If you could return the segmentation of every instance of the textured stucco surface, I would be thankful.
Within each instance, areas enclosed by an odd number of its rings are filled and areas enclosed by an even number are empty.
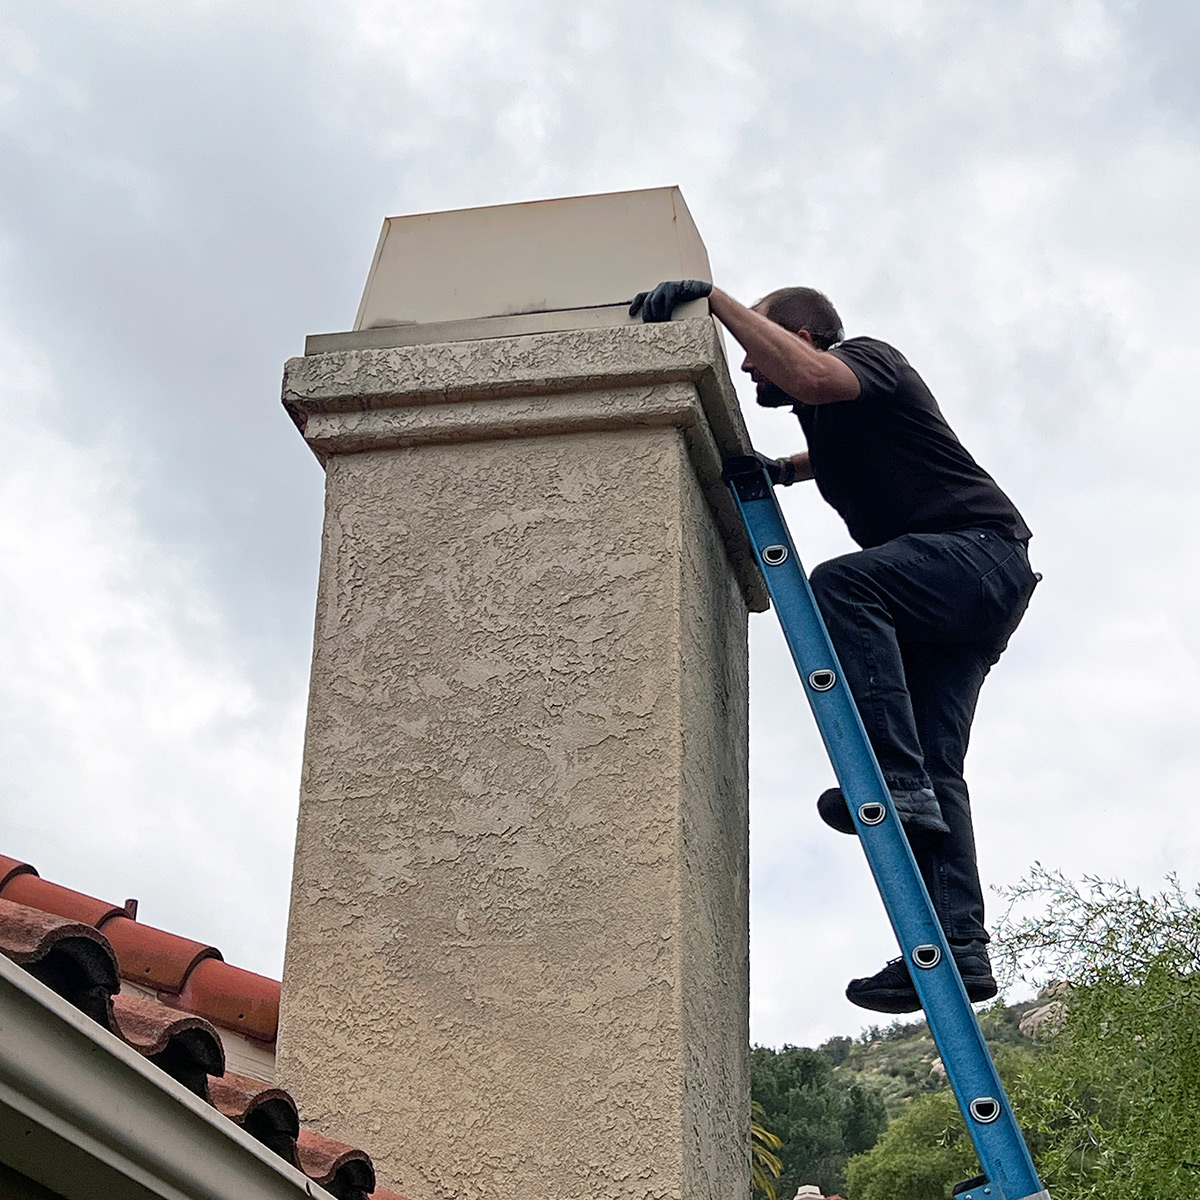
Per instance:
[[[284,370],[283,403],[319,457],[371,448],[514,435],[513,423],[523,423],[529,433],[673,423],[686,433],[697,473],[750,608],[762,611],[767,605],[765,587],[731,500],[720,480],[719,459],[748,450],[749,442],[714,321],[707,316],[682,321],[321,353],[289,360]],[[686,407],[664,414],[659,386],[673,382],[686,385]],[[643,413],[633,412],[640,394]]]
[[[309,715],[278,1053],[278,1075],[316,1129],[371,1149],[383,1182],[414,1199],[727,1197],[747,1194],[746,604],[697,464],[697,442],[717,443],[708,420],[574,426],[569,413],[551,426],[479,428],[465,437],[326,444],[327,497]],[[631,402],[652,409],[699,403],[697,385],[644,377],[587,389],[576,374],[558,396],[576,412]],[[307,392],[300,423],[355,407],[339,399],[369,384],[395,396],[407,386],[328,363],[339,379]]]

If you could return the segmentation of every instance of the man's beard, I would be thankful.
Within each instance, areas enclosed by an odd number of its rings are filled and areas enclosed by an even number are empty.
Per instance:
[[[799,402],[775,384],[769,381],[765,381],[756,385],[758,405],[769,408],[780,407],[793,407]]]

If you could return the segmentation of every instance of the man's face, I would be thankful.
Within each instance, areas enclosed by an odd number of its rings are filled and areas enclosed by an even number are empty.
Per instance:
[[[750,376],[756,387],[756,402],[762,407],[793,407],[797,401],[759,372],[747,351],[740,369]],[[761,304],[753,306],[752,311],[766,316],[765,308]],[[805,330],[799,336],[811,341]]]
[[[748,351],[741,365],[741,370],[749,375],[756,386],[757,402],[762,406],[766,400],[768,406],[772,406],[767,399],[767,389],[776,387],[757,370]],[[761,305],[755,305],[751,310],[763,316],[767,315]]]
[[[756,369],[751,359],[749,352],[747,352],[741,365],[741,370],[749,374],[754,383],[759,386],[766,381]],[[750,310],[761,315],[766,315],[761,305],[756,305]]]

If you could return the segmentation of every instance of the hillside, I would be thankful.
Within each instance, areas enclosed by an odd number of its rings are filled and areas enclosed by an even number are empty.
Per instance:
[[[843,1188],[846,1161],[874,1145],[888,1123],[918,1094],[945,1089],[948,1085],[925,1021],[921,1020],[870,1028],[857,1038],[835,1037],[814,1050],[795,1046],[753,1048],[751,1055],[752,1096],[763,1106],[763,1125],[784,1140],[779,1152],[784,1167],[776,1189],[781,1200],[794,1196],[798,1185],[817,1184],[828,1196]],[[1005,1047],[1033,1045],[1019,1027],[1025,1015],[1048,1004],[1046,997],[1011,1006],[997,1004],[979,1014],[981,1028],[993,1052]]]
[[[937,1051],[924,1019],[910,1022],[870,1028],[857,1038],[833,1038],[818,1049],[834,1063],[834,1077],[870,1088],[883,1099],[890,1121],[909,1098],[921,1092],[936,1090],[947,1085]],[[1006,1045],[1030,1045],[1030,1039],[1020,1032],[1019,1023],[1026,1013],[1045,1004],[1045,999],[1035,999],[1012,1006],[997,1004],[979,1013],[980,1026],[991,1049]]]

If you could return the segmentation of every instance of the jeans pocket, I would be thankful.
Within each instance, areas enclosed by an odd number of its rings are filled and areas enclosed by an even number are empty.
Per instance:
[[[1008,608],[1007,598],[1013,595],[1015,581],[1013,568],[1019,557],[1015,549],[980,577],[980,594],[985,603],[993,603]]]
[[[980,577],[980,597],[988,625],[996,633],[1001,650],[1023,616],[1037,581],[1029,567],[1025,555],[1014,547],[1011,553]]]

